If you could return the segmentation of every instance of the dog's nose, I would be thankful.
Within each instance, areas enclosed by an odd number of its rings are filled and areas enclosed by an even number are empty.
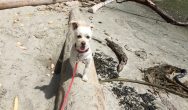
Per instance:
[[[81,43],[82,46],[85,46],[86,43],[83,41]]]

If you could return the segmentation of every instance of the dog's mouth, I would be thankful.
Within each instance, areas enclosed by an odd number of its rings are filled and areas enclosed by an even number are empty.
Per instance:
[[[86,49],[77,49],[77,52],[82,53],[84,53],[88,51],[90,49],[88,48]]]
[[[82,51],[86,50],[85,49],[85,46],[81,46],[80,49]]]
[[[88,51],[89,49],[88,47],[87,50],[85,46],[82,46],[78,49],[76,50],[80,53],[84,53]]]
[[[89,49],[88,47],[87,50],[85,46],[80,46],[82,47],[75,49],[78,51],[76,52],[83,53],[84,53],[88,51]],[[76,48],[76,43],[75,46]]]

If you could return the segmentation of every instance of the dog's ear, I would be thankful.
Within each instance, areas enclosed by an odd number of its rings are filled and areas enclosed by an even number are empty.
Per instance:
[[[78,22],[76,21],[72,21],[70,22],[73,28],[73,30],[77,29],[78,27]]]

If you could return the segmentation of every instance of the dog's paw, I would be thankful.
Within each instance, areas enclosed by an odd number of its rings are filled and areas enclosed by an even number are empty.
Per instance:
[[[86,75],[85,74],[82,78],[83,81],[87,82],[88,80],[88,79]]]

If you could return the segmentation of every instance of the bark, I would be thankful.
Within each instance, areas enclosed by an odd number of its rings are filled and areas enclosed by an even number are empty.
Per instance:
[[[133,1],[139,3],[140,3],[149,7],[162,17],[167,23],[169,23],[180,26],[188,26],[188,22],[181,22],[176,20],[171,16],[163,10],[156,5],[152,0],[124,0],[120,2],[117,0],[116,1],[118,2],[116,3],[121,3],[127,1]]]

